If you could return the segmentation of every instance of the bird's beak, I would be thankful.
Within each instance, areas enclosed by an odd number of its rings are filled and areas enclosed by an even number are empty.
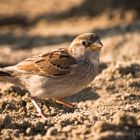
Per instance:
[[[103,46],[102,42],[100,41],[96,41],[90,45],[90,48],[92,51],[101,50],[101,49]]]

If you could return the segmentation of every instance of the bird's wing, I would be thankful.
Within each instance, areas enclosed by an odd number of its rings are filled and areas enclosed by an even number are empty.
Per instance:
[[[60,76],[68,74],[71,72],[71,66],[77,63],[74,57],[70,56],[70,55],[66,49],[58,49],[58,50],[48,53],[27,59],[24,61],[23,61],[16,65],[16,69],[17,69],[26,73],[26,72],[31,74],[43,76]]]

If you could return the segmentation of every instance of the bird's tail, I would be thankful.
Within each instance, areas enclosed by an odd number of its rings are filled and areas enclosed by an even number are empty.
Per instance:
[[[15,79],[12,75],[12,73],[8,70],[7,70],[4,68],[0,68],[0,81],[3,81],[13,83],[14,79]]]
[[[0,68],[0,81],[8,82],[20,87],[23,87],[23,85],[22,85],[20,80],[15,76],[14,75],[14,70],[13,70],[9,67],[5,67],[7,68]]]
[[[6,76],[11,77],[12,76],[11,73],[4,69],[0,68],[0,77],[5,77]]]

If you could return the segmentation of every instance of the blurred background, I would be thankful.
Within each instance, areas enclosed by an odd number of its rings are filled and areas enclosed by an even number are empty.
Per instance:
[[[139,52],[140,54],[140,4],[139,0],[50,0],[23,0],[25,1],[17,0],[0,0],[0,62],[0,66],[5,66],[14,64],[22,60],[35,54],[38,54],[59,47],[67,47],[73,39],[73,38],[82,33],[87,32],[93,32],[97,33],[100,37],[105,46],[102,53],[101,61],[106,62],[123,61],[121,60],[129,61],[138,60],[140,57]]]
[[[9,140],[16,139],[23,139],[27,138],[32,139],[43,139],[45,140],[49,138],[70,139],[98,139],[102,140],[107,139],[113,139],[120,140],[129,139],[134,140],[139,139],[140,129],[140,67],[140,0],[0,0],[0,67],[13,65],[31,56],[49,51],[61,47],[68,47],[72,40],[81,33],[89,32],[93,32],[99,35],[104,45],[101,56],[101,72],[95,79],[90,86],[74,96],[66,99],[75,103],[78,108],[72,110],[62,106],[50,100],[45,100],[44,103],[40,103],[43,110],[47,112],[49,120],[43,121],[38,117],[35,109],[30,101],[26,92],[18,88],[5,83],[0,82],[0,139],[5,139]],[[50,108],[48,113],[47,105]]]

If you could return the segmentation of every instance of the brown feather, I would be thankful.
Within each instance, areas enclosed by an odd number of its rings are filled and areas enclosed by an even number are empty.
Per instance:
[[[46,75],[53,76],[57,76],[69,74],[71,70],[71,65],[76,64],[76,60],[68,53],[66,49],[59,49],[59,50],[51,52],[51,53],[44,54],[39,56],[40,57],[34,57],[26,60],[18,64],[17,67],[20,71],[21,70],[32,73],[33,74],[44,76],[48,76]]]

